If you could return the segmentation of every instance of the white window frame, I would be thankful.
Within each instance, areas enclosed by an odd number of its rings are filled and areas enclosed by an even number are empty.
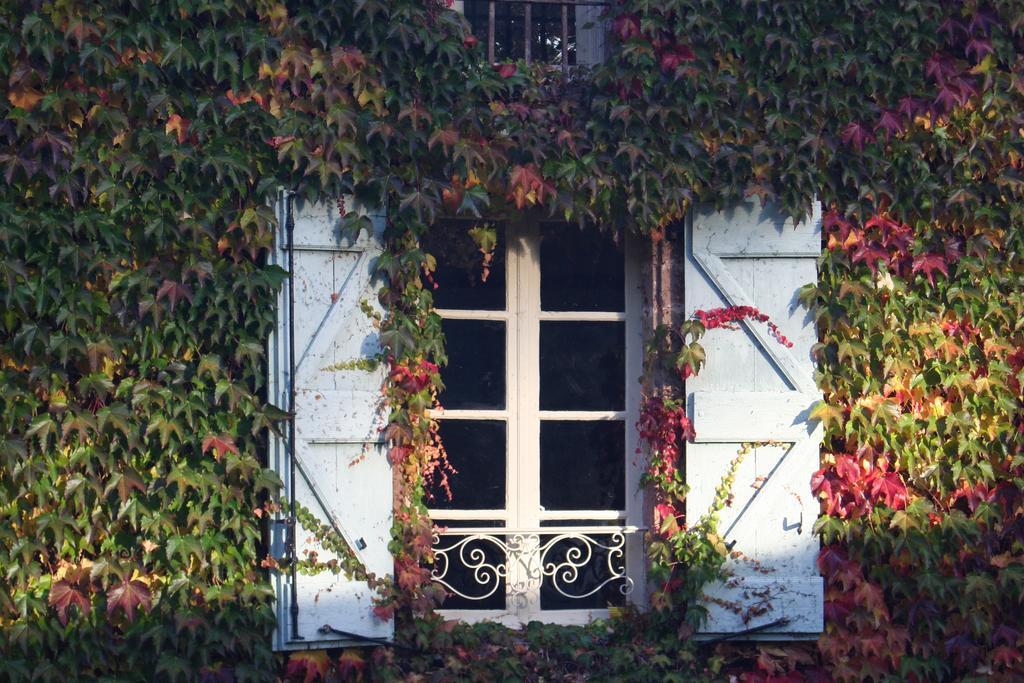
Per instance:
[[[505,420],[507,427],[506,510],[429,510],[436,525],[443,527],[446,521],[497,520],[504,526],[491,528],[450,528],[450,535],[474,533],[508,537],[516,533],[547,535],[571,533],[587,536],[623,531],[625,540],[625,568],[633,586],[627,601],[640,607],[646,604],[645,554],[643,546],[643,495],[640,484],[643,471],[641,459],[637,454],[643,342],[642,335],[641,255],[638,240],[624,237],[625,312],[544,312],[540,303],[540,226],[534,221],[506,225],[506,303],[504,311],[439,309],[438,314],[445,319],[505,321],[506,339],[506,401],[504,410],[433,410],[430,415],[438,419],[485,420]],[[539,352],[540,322],[549,320],[568,321],[625,321],[625,411],[543,411],[539,409]],[[602,510],[544,511],[540,504],[540,424],[543,419],[600,420],[622,420],[625,428],[625,510]],[[515,627],[533,620],[564,624],[581,624],[609,616],[609,609],[541,610],[539,588],[517,596],[507,595],[505,610],[440,610],[445,617],[473,622],[491,620]],[[609,526],[541,526],[542,522],[582,519]],[[506,587],[516,582],[516,563],[510,561]]]

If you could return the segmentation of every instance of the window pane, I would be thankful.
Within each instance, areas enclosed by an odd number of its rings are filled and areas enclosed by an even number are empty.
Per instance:
[[[505,322],[499,321],[461,320],[448,319],[441,321],[449,363],[440,370],[445,389],[439,394],[439,403],[446,409],[505,409],[505,359]]]
[[[498,1],[495,6],[495,57],[498,62],[519,59],[525,57],[524,38],[524,8],[522,3]],[[472,28],[473,33],[484,47],[484,54],[486,54],[486,43],[488,35],[488,2],[484,0],[465,0],[464,5],[464,13]]]
[[[625,403],[625,327],[623,322],[583,322],[541,321],[540,329],[540,409],[545,410],[623,410]]]
[[[540,429],[540,491],[541,505],[548,510],[622,510],[625,506],[625,423],[621,421],[561,421],[543,420]]]
[[[541,238],[540,262],[541,270],[541,308],[546,311],[597,311],[624,312],[624,254],[621,241],[617,244],[611,235],[593,229],[582,231],[571,225],[553,224],[544,231]]]
[[[612,574],[609,570],[609,561],[616,574],[624,573],[624,556],[618,552],[605,549],[617,545],[609,534],[590,535],[594,543],[569,538],[555,542],[544,558],[545,566],[552,564],[556,567],[553,575],[545,577],[541,589],[541,609],[548,610],[573,609],[603,609],[613,606],[625,605],[625,597],[620,589],[625,585],[623,579],[611,579]],[[556,537],[543,535],[542,544]],[[580,560],[588,558],[589,562],[580,567]],[[592,591],[593,595],[578,598]]]
[[[504,231],[500,227],[496,229],[497,243],[489,268],[486,281],[484,279],[483,256],[467,232],[475,225],[467,221],[445,221],[434,225],[422,241],[423,250],[435,257],[437,265],[433,278],[437,286],[434,290],[434,306],[443,309],[478,310],[504,310],[506,305],[506,259]],[[424,285],[430,289],[431,284],[424,279]]]
[[[561,64],[561,53],[562,49],[561,32],[562,28],[561,15],[562,6],[555,4],[534,4],[532,8],[531,51],[533,61],[542,62],[550,64]],[[569,6],[567,21],[569,52],[569,64],[575,64],[575,7]]]
[[[506,422],[498,420],[465,420],[441,419],[439,431],[441,440],[455,473],[449,476],[451,499],[436,484],[427,492],[430,497],[429,507],[437,509],[505,509],[506,449]]]

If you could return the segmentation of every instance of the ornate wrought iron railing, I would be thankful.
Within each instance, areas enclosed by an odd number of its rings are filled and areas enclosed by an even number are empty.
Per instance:
[[[486,4],[486,34],[478,36],[486,41],[488,60],[491,64],[496,61],[500,35],[504,35],[509,27],[501,24],[510,18],[498,16],[500,6],[515,7],[522,6],[522,16],[515,16],[515,24],[521,23],[523,47],[524,54],[515,57],[523,56],[528,63],[534,60],[533,48],[536,28],[533,13],[534,6],[555,6],[559,8],[560,32],[558,36],[558,50],[562,67],[567,69],[570,64],[571,36],[576,33],[571,30],[576,20],[575,7],[604,7],[613,4],[608,0],[490,0],[486,2],[467,0],[463,3],[467,16],[476,27],[483,23],[477,14]]]
[[[433,579],[452,594],[469,601],[484,601],[496,595],[503,585],[506,599],[524,601],[529,594],[539,592],[544,584],[567,600],[582,600],[595,595],[609,586],[615,587],[621,596],[629,595],[634,590],[634,581],[627,573],[625,558],[627,536],[642,531],[636,526],[594,526],[590,527],[555,527],[531,529],[477,528],[435,529]],[[587,581],[581,581],[584,571],[588,574]],[[457,573],[460,581],[452,579]]]

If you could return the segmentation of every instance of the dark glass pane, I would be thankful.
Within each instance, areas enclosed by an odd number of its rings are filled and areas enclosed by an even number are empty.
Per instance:
[[[541,589],[541,608],[545,610],[586,609],[604,609],[611,606],[621,606],[625,604],[625,597],[621,590],[625,583],[621,578],[612,579],[613,574],[609,571],[609,561],[616,574],[624,573],[624,555],[614,550],[610,551],[606,547],[615,547],[619,544],[609,535],[592,535],[593,543],[575,539],[564,539],[555,542],[544,558],[544,565],[554,564],[555,570],[552,576],[545,576]],[[545,543],[555,537],[543,536],[540,542]],[[580,559],[590,559],[581,566]],[[593,591],[593,595],[586,595]]]
[[[524,7],[522,3],[498,1],[495,7],[495,60],[500,61],[508,61],[525,57],[524,36]],[[488,2],[484,0],[467,0],[464,4],[464,13],[472,28],[473,33],[480,42],[484,55],[487,54],[486,42],[488,37]]]
[[[623,322],[581,322],[541,321],[540,326],[540,409],[545,410],[623,410],[625,403],[625,327]]]
[[[561,36],[562,25],[561,18],[561,6],[553,4],[534,4],[532,8],[531,50],[533,61],[542,62],[550,64],[561,64],[562,41]],[[568,6],[568,27],[569,64],[575,64],[575,7]]]
[[[451,494],[450,501],[438,482],[434,482],[427,493],[430,498],[428,506],[437,509],[505,509],[506,453],[506,422],[498,420],[465,420],[441,419],[439,433],[450,463],[455,472],[448,477]]]
[[[572,225],[552,224],[542,233],[540,257],[541,275],[541,308],[546,311],[597,311],[624,312],[624,255],[621,242],[616,243],[611,235],[593,230],[582,231]]]
[[[492,610],[505,608],[505,580],[492,569],[506,563],[505,555],[496,543],[486,538],[451,535],[441,535],[435,547],[435,562],[431,568],[433,577],[442,581],[442,586],[451,593],[441,605],[442,609],[465,609]],[[504,536],[495,536],[497,540],[504,542]],[[485,526],[479,523],[470,526]]]
[[[506,348],[505,323],[501,321],[490,321],[446,319],[441,322],[449,363],[441,368],[441,378],[446,388],[439,394],[439,403],[446,409],[505,409],[505,374]]]
[[[435,257],[438,265],[432,279],[437,286],[434,290],[434,306],[443,309],[479,310],[504,310],[506,305],[506,257],[504,231],[497,227],[497,244],[484,281],[484,257],[467,232],[475,225],[467,221],[444,221],[433,226],[422,241],[423,250]],[[431,287],[430,283],[424,278],[424,286]]]
[[[548,510],[622,510],[625,506],[625,425],[623,421],[564,421],[542,420],[540,431],[540,491],[541,505]]]

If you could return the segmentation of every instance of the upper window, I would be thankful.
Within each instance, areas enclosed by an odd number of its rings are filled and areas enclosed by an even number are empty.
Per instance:
[[[602,12],[606,3],[598,1],[554,0],[464,0],[460,5],[476,37],[486,45],[489,62],[523,59],[567,67],[576,64],[593,64],[602,60],[604,48],[604,32],[602,24]]]
[[[426,248],[438,258],[435,301],[443,321],[449,364],[441,371],[445,389],[439,397],[440,435],[456,474],[451,479],[451,497],[434,490],[431,514],[436,524],[448,529],[437,538],[435,575],[453,594],[442,607],[455,617],[499,619],[517,625],[534,619],[580,623],[623,603],[638,584],[639,553],[639,473],[634,462],[636,418],[627,407],[638,405],[636,379],[639,375],[639,299],[635,264],[622,241],[600,232],[557,223],[501,226],[488,278],[482,282],[480,256],[465,234],[470,223],[451,222],[434,230]]]

